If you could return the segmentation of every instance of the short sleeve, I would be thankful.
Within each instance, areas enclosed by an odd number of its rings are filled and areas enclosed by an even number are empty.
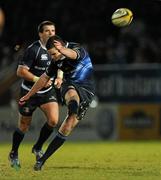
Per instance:
[[[22,54],[20,58],[19,56],[19,65],[24,65],[29,67],[30,68],[32,64],[36,57],[36,54],[34,50],[30,47],[31,48],[28,48],[25,50],[23,56]]]
[[[82,48],[79,44],[75,44],[77,45],[74,45],[72,49],[77,53],[77,57],[78,61],[80,59],[82,59],[86,56],[86,52],[83,47]]]

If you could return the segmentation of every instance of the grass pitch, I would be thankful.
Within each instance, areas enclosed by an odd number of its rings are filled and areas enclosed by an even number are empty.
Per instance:
[[[32,144],[27,144],[23,143],[20,147],[19,154],[22,168],[18,171],[16,171],[10,167],[8,160],[8,153],[10,149],[10,144],[0,144],[0,180],[18,180],[16,179],[25,180],[91,180],[161,180],[161,143],[159,142],[146,141],[146,142],[141,141],[133,142],[91,142],[87,143],[79,142],[66,142],[63,147],[58,150],[46,163],[43,168],[42,171],[36,172],[33,169],[33,165],[35,162],[35,157],[31,153]]]

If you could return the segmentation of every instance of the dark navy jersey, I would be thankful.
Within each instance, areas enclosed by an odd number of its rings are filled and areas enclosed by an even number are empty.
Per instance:
[[[93,68],[91,60],[87,51],[82,47],[79,44],[71,42],[68,42],[66,47],[67,47],[76,51],[77,55],[77,59],[75,60],[74,60],[64,57],[60,60],[56,61],[52,61],[49,67],[47,68],[46,73],[48,76],[52,77],[58,69],[61,69],[64,73],[64,77],[65,81],[69,81],[75,83],[85,86],[89,87],[91,90],[93,87]]]
[[[28,71],[39,77],[45,72],[46,68],[50,65],[51,61],[51,58],[46,49],[41,43],[40,41],[36,41],[28,47],[25,51],[21,59],[20,60],[19,65],[28,66],[26,67],[30,70]],[[22,84],[22,88],[28,90],[30,90],[34,83],[34,82],[29,81],[25,80],[23,80]],[[44,92],[42,91],[47,90],[50,88],[46,89],[45,88],[41,91]]]

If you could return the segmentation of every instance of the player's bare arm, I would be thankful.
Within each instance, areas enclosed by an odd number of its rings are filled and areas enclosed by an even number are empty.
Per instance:
[[[48,77],[45,73],[43,74],[42,74],[37,82],[36,82],[28,93],[20,99],[20,102],[26,101],[32,96],[44,87],[45,87],[50,78],[51,77]]]
[[[19,65],[17,71],[17,76],[21,77],[22,78],[29,81],[35,82],[40,78],[34,75],[34,74],[29,71],[29,67],[21,65]]]
[[[18,76],[24,79],[29,81],[36,82],[39,80],[39,77],[30,72],[28,67],[27,66],[19,65],[17,71],[17,76]],[[49,80],[46,84],[45,86],[46,88],[50,86],[51,86],[52,82],[53,81],[49,79]]]
[[[62,70],[58,69],[57,73],[57,77],[54,82],[55,87],[59,89],[60,88],[63,81],[63,74],[64,74]]]

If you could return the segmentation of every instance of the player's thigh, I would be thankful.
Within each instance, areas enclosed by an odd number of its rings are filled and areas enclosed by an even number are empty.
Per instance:
[[[40,107],[40,108],[45,114],[47,118],[48,119],[52,121],[53,121],[57,122],[59,117],[58,118],[59,114],[59,107],[57,102],[47,102],[49,103],[42,104]]]
[[[65,94],[65,100],[68,101],[71,99],[75,99],[79,101],[79,99],[80,99],[77,91],[75,90],[77,89],[72,88],[74,89],[68,89],[68,90]]]

